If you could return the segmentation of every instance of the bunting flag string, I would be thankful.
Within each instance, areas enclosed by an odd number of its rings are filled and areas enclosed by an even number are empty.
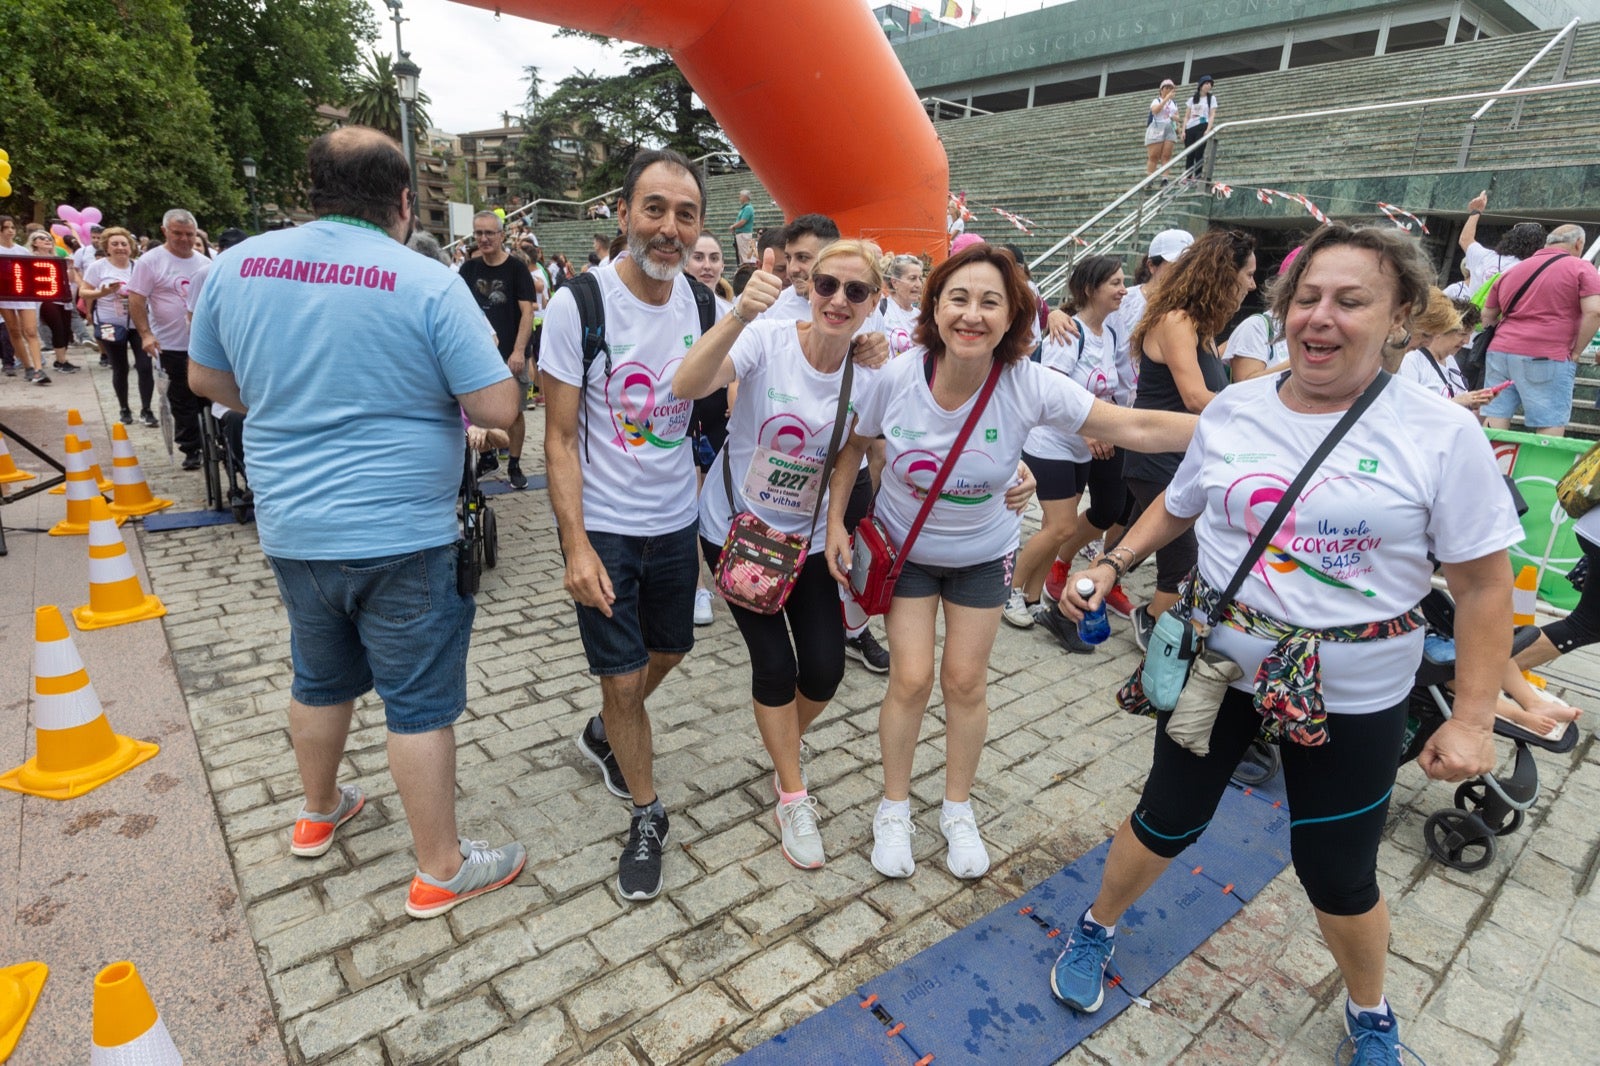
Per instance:
[[[1302,194],[1285,192],[1268,188],[1258,188],[1256,192],[1257,198],[1264,204],[1270,205],[1275,197],[1298,204],[1303,208],[1317,221],[1324,224],[1329,221],[1327,216],[1308,198]]]
[[[1219,182],[1215,182],[1212,186],[1212,194],[1216,197],[1223,199],[1231,199],[1233,192],[1233,188],[1229,185]]]
[[[1396,226],[1408,231],[1412,228],[1412,222],[1425,234],[1430,232],[1424,222],[1417,216],[1401,208],[1380,201],[1375,204]],[[1397,215],[1410,220],[1410,222],[1402,221]]]
[[[1029,236],[1033,236],[1033,227],[1038,224],[1031,220],[1002,208],[995,206],[991,209],[998,215],[1010,222],[1019,230]]]

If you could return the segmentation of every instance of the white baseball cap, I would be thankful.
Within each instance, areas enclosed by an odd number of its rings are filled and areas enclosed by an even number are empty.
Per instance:
[[[1195,239],[1190,232],[1180,229],[1168,229],[1158,233],[1151,241],[1148,254],[1152,258],[1159,258],[1166,262],[1170,262],[1179,258]]]

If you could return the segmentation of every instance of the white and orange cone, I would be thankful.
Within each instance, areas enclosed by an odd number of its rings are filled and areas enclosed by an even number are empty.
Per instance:
[[[89,604],[74,608],[72,613],[79,630],[90,630],[161,617],[167,612],[159,597],[144,592],[114,518],[102,497],[96,496],[89,503],[91,521],[89,527]]]
[[[46,605],[35,610],[36,639],[34,657],[33,711],[37,745],[35,756],[19,767],[0,775],[0,788],[51,799],[67,799],[82,795],[157,755],[159,746],[113,733],[58,608]]]
[[[105,477],[100,466],[94,457],[93,446],[85,428],[81,414],[77,409],[68,409],[67,414],[68,432],[77,435],[85,451],[89,471],[98,490],[103,493],[114,489],[114,482]],[[58,486],[49,490],[49,494],[60,495],[65,493],[65,486]]]
[[[182,1058],[159,1015],[136,968],[131,962],[120,961],[106,967],[94,977],[93,1030],[90,1066],[182,1066]]]
[[[36,479],[36,475],[21,470],[16,466],[3,437],[0,435],[0,484],[5,484]]]
[[[74,435],[65,436],[67,516],[48,531],[51,536],[84,535],[88,532],[90,518],[89,506],[92,499],[103,499],[95,485],[88,461],[90,449]],[[119,526],[126,521],[126,516],[118,516],[115,520]]]
[[[5,1062],[14,1050],[37,1002],[43,985],[48,975],[48,968],[43,962],[25,962],[0,969],[0,1063]]]
[[[1536,618],[1539,576],[1539,569],[1531,565],[1524,565],[1519,571],[1514,581],[1513,598],[1513,626],[1530,626],[1536,624]]]
[[[154,498],[123,425],[115,422],[112,428],[112,442],[114,497],[109,509],[112,515],[143,516],[173,505],[173,500]]]

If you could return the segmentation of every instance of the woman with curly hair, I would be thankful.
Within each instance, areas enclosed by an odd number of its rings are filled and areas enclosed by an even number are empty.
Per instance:
[[[1238,230],[1214,229],[1199,237],[1164,274],[1131,338],[1130,351],[1139,357],[1138,391],[1133,405],[1135,409],[1199,413],[1228,383],[1226,368],[1216,349],[1216,337],[1236,313],[1246,294],[1255,289],[1255,240]],[[1179,584],[1196,562],[1197,547],[1194,533],[1187,529],[1156,553],[1157,571],[1156,591],[1151,601],[1133,612],[1135,637],[1141,649],[1146,647],[1154,618],[1177,602]],[[1141,513],[1157,503],[1179,467],[1181,452],[1144,453],[1129,452],[1123,475]]]

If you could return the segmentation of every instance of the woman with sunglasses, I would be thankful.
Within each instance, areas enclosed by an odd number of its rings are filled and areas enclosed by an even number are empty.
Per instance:
[[[814,797],[809,796],[800,762],[803,734],[827,706],[843,676],[845,635],[838,593],[822,556],[828,488],[822,477],[854,336],[869,314],[882,287],[877,247],[865,241],[843,240],[823,248],[812,266],[809,319],[800,322],[757,319],[782,292],[782,282],[772,273],[773,249],[747,283],[732,311],[690,349],[673,378],[672,390],[680,398],[698,399],[736,383],[741,387],[721,450],[710,465],[701,494],[699,535],[706,561],[714,572],[736,514],[748,511],[776,530],[810,538],[811,551],[781,612],[766,616],[733,604],[728,606],[749,650],[755,722],[775,770],[776,811],[782,855],[797,868],[815,869],[826,861]],[[882,374],[857,364],[851,369],[850,402],[857,406],[873,393]],[[868,483],[858,478],[859,454],[839,489],[859,514],[866,511]],[[785,473],[781,486],[771,480],[779,465]]]
[[[872,865],[886,877],[909,877],[914,871],[910,793],[913,757],[935,678],[936,621],[943,605],[944,634],[939,676],[947,720],[943,804],[938,823],[948,845],[946,867],[959,878],[979,878],[989,869],[989,857],[979,833],[970,793],[987,731],[986,689],[989,658],[1008,596],[1021,520],[1006,498],[1030,430],[1041,424],[1130,448],[1162,450],[1185,448],[1195,421],[1192,416],[1121,408],[1095,398],[1076,382],[1030,361],[1038,308],[1023,271],[1008,251],[980,241],[936,266],[926,283],[915,338],[925,354],[890,361],[869,393],[856,401],[857,422],[835,465],[825,554],[834,579],[848,585],[851,547],[844,506],[856,465],[876,437],[885,438],[886,461],[875,509],[893,544],[902,545],[941,465],[954,464],[894,588],[887,624],[893,654],[879,724],[885,794],[874,815]],[[956,457],[949,453],[993,371],[994,391],[976,417],[967,445]]]
[[[1165,272],[1133,334],[1129,349],[1138,361],[1138,387],[1134,408],[1199,413],[1229,384],[1226,368],[1216,349],[1216,336],[1234,316],[1247,293],[1255,289],[1255,241],[1239,231],[1212,229],[1200,237]],[[1198,548],[1193,531],[1186,530],[1156,552],[1156,590],[1150,602],[1133,610],[1132,619],[1137,644],[1145,649],[1155,618],[1177,602],[1180,583],[1195,564]],[[1140,513],[1151,508],[1175,475],[1182,457],[1182,450],[1161,450],[1126,456],[1123,476]]]

